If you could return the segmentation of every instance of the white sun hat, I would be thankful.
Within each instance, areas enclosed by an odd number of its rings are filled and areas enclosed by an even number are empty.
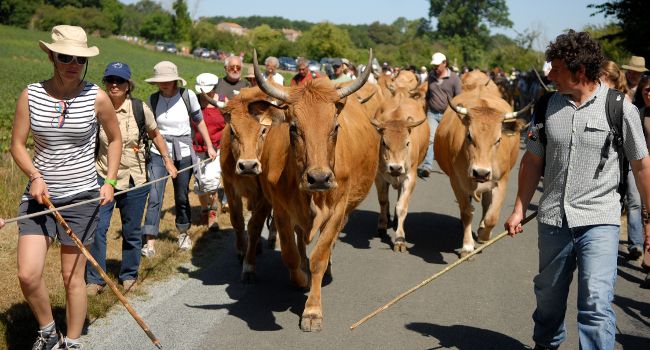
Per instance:
[[[196,81],[195,90],[198,94],[211,92],[218,83],[218,77],[211,73],[201,73],[196,77]]]

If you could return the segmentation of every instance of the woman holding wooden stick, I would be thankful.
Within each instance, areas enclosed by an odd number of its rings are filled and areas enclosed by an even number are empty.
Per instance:
[[[81,27],[61,25],[52,29],[52,43],[40,42],[41,49],[46,52],[53,66],[53,74],[50,79],[31,84],[23,91],[18,99],[12,131],[11,152],[16,164],[30,178],[19,207],[19,216],[45,210],[44,200],[49,198],[57,207],[100,197],[102,202],[93,202],[59,212],[86,247],[93,241],[98,221],[98,206],[112,202],[122,144],[120,132],[114,109],[108,96],[97,85],[84,81],[89,57],[99,55],[98,47],[88,47],[86,34]],[[87,312],[87,301],[84,274],[86,259],[69,236],[51,214],[18,221],[19,233],[17,256],[20,287],[40,327],[33,349],[81,349],[79,340]],[[47,251],[56,237],[61,242],[61,268],[66,294],[67,336],[61,340],[57,334],[48,293],[43,277]],[[108,140],[108,170],[105,184],[99,188],[95,166],[95,149],[98,121],[106,133]],[[34,141],[34,155],[32,159],[25,145],[30,131]]]

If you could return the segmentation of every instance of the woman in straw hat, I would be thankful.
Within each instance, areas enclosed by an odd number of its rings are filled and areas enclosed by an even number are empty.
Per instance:
[[[193,91],[179,87],[179,81],[183,87],[187,82],[178,75],[177,67],[173,62],[163,61],[154,66],[154,76],[144,81],[158,86],[159,91],[150,96],[149,104],[154,112],[160,132],[166,141],[176,168],[183,169],[199,161],[192,146],[192,125],[196,127],[206,144],[206,150],[209,157],[215,159],[217,154],[212,144],[201,110],[197,97]],[[191,209],[188,196],[191,173],[186,171],[180,173],[173,179],[175,199],[176,227],[179,232],[178,239],[178,245],[183,250],[189,250],[193,245],[187,232],[191,224]],[[159,232],[160,216],[166,181],[159,181],[151,186],[143,231],[146,241],[140,253],[147,258],[155,255],[155,242]],[[148,165],[148,172],[151,180],[160,179],[168,174],[163,162],[167,154],[160,154],[158,150],[151,147],[151,160]]]
[[[98,221],[98,206],[112,202],[121,149],[121,136],[115,113],[109,98],[97,85],[84,81],[88,58],[99,54],[97,47],[88,47],[86,34],[81,27],[61,25],[52,29],[52,43],[40,42],[41,49],[46,52],[53,66],[53,74],[50,79],[28,85],[18,99],[12,132],[11,152],[16,164],[30,178],[19,207],[19,216],[44,210],[43,198],[49,198],[56,207],[102,197],[101,202],[96,201],[59,212],[86,247],[93,241]],[[67,349],[81,349],[79,340],[87,312],[87,301],[84,274],[86,259],[51,214],[18,221],[19,237],[17,252],[18,276],[22,291],[34,314],[40,327],[33,349],[51,349],[56,346]],[[61,243],[61,268],[67,300],[67,336],[59,342],[43,275],[47,250],[56,237]],[[106,185],[99,187],[95,167],[95,149],[98,121],[108,137],[108,164]],[[26,146],[27,136],[31,132],[35,144],[33,160]]]

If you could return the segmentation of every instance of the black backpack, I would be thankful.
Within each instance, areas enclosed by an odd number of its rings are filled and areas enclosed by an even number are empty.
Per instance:
[[[620,181],[617,190],[620,196],[621,204],[624,200],[628,189],[627,177],[629,170],[629,163],[623,148],[624,142],[622,133],[623,113],[623,103],[625,96],[622,92],[609,88],[606,100],[606,116],[610,131],[601,150],[601,156],[599,164],[597,168],[597,177],[602,170],[609,156],[609,151],[610,147],[614,147],[618,155],[620,175]],[[547,141],[544,127],[548,106],[549,100],[556,93],[552,92],[544,95],[535,103],[532,123],[533,127],[537,128],[540,142],[546,149]]]

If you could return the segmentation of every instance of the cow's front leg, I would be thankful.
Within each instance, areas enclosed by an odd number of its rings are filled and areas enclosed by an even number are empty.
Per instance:
[[[380,208],[380,212],[378,222],[378,235],[383,236],[387,234],[388,222],[390,218],[390,211],[388,191],[389,189],[389,185],[383,178],[380,174],[377,174],[375,181],[375,186],[377,190],[378,199]]]
[[[474,251],[475,243],[472,234],[471,226],[473,215],[473,207],[471,201],[471,196],[463,192],[461,188],[452,181],[452,187],[459,205],[461,222],[463,227],[463,245],[460,254],[461,258]]]
[[[305,262],[301,256],[306,254],[299,247],[304,238],[294,234],[294,226],[288,213],[282,208],[274,207],[275,216],[274,217],[276,228],[280,237],[281,254],[283,262],[288,269],[291,282],[300,288],[308,289],[309,283],[309,279],[306,272],[300,266]]]
[[[322,330],[323,320],[321,298],[321,286],[324,274],[327,269],[330,258],[333,245],[341,229],[345,213],[345,204],[347,201],[343,198],[334,210],[330,212],[332,216],[326,220],[310,258],[311,282],[311,288],[301,319],[300,327],[304,331],[309,332]]]
[[[481,223],[481,226],[478,231],[478,238],[479,242],[485,242],[490,241],[492,230],[497,223],[505,197],[507,182],[507,178],[499,180],[498,186],[492,189],[489,196],[484,195],[483,199],[484,217]],[[489,197],[489,202],[485,202],[487,197]]]
[[[236,235],[236,252],[240,263],[243,263],[244,258],[247,245],[247,240],[243,212],[243,205],[241,197],[229,183],[229,182],[224,183],[224,188],[227,198],[228,204],[230,208],[229,212],[230,220]]]
[[[394,248],[395,252],[405,252],[406,248],[405,239],[404,222],[408,212],[409,202],[415,185],[416,169],[414,166],[406,178],[405,178],[399,191],[398,190],[399,195],[396,206],[397,225],[395,243]]]
[[[259,198],[253,209],[252,215],[248,223],[248,244],[244,261],[242,268],[241,279],[243,283],[256,283],[256,277],[255,268],[258,243],[264,224],[266,218],[269,214],[271,210],[271,205],[265,198]]]

